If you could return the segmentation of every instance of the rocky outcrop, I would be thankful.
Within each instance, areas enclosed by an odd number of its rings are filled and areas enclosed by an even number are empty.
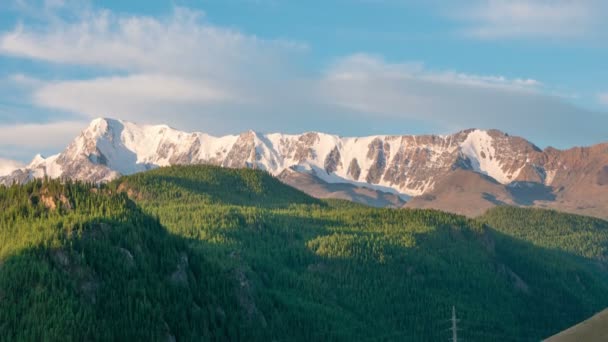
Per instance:
[[[390,155],[390,145],[384,142],[380,139],[376,137],[368,146],[367,158],[373,161],[370,167],[366,178],[366,182],[372,184],[378,184],[383,175],[386,167],[388,158]]]
[[[336,145],[327,156],[325,159],[324,164],[324,168],[327,173],[331,173],[335,172],[338,168],[342,166],[340,151]]]
[[[230,150],[230,151],[224,160],[222,166],[226,167],[237,168],[252,167],[255,159],[255,133],[251,131],[241,134]]]
[[[361,169],[356,158],[353,158],[350,163],[348,168],[347,175],[351,177],[353,180],[358,181],[361,173]]]

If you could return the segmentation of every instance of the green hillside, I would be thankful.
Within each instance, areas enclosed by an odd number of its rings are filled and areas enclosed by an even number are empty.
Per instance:
[[[537,246],[562,251],[583,257],[608,263],[608,221],[595,218],[563,213],[551,210],[500,206],[489,210],[479,220],[508,235],[519,239],[528,241]]]
[[[209,339],[238,338],[238,305],[232,291],[232,280],[216,265],[207,261],[203,254],[189,247],[184,239],[168,233],[156,219],[144,213],[125,195],[81,184],[36,181],[23,186],[0,188],[0,339],[9,341],[158,340],[165,339],[172,334],[183,339]]]
[[[184,166],[160,169],[122,178],[104,187],[48,181],[0,189],[0,336],[13,340],[166,340],[173,337],[177,340],[342,341],[434,341],[447,339],[452,305],[458,309],[460,336],[467,341],[536,341],[572,325],[608,306],[608,274],[604,263],[605,221],[545,211],[490,212],[478,221],[432,210],[375,209],[340,201],[319,201],[284,185],[263,171],[226,169],[204,166]],[[558,239],[561,229],[569,229],[577,239]],[[532,229],[546,231],[539,236],[525,233],[527,221]],[[553,222],[543,227],[530,219],[541,215],[537,223]],[[512,224],[502,224],[513,214]]]
[[[140,173],[125,177],[111,184],[112,188],[119,191],[126,190],[130,191],[130,197],[145,203],[155,202],[159,205],[188,202],[208,205],[213,204],[238,205],[243,206],[286,207],[292,204],[323,204],[318,200],[313,198],[296,189],[282,184],[268,173],[250,169],[232,169],[213,166],[177,166],[155,169],[144,173]]]

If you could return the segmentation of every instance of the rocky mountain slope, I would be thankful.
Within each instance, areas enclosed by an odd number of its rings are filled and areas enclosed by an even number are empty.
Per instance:
[[[608,214],[608,143],[562,151],[551,148],[542,150],[526,140],[495,130],[466,130],[451,135],[342,137],[314,132],[296,135],[280,134],[265,134],[249,131],[236,135],[217,137],[202,133],[185,133],[163,125],[151,126],[110,119],[96,119],[60,154],[45,158],[38,156],[27,166],[0,178],[1,183],[23,182],[44,176],[100,182],[161,166],[180,164],[209,164],[227,167],[245,167],[263,169],[297,187],[316,196],[348,198],[366,203],[392,194],[400,199],[379,200],[379,205],[401,205],[401,201],[415,197],[407,206],[437,208],[475,216],[487,208],[499,204],[534,205],[604,217]],[[348,190],[329,189],[328,184],[346,184]],[[294,174],[286,175],[286,171],[304,175],[308,180],[294,181]]]

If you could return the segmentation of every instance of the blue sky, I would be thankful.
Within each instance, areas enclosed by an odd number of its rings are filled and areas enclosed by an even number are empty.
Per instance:
[[[494,128],[525,137],[542,147],[551,145],[562,148],[608,141],[608,26],[603,19],[608,7],[602,0],[464,0],[460,1],[418,0],[342,0],[310,1],[282,0],[156,0],[142,1],[5,0],[0,8],[0,160],[28,161],[36,153],[59,153],[94,117],[105,116],[145,123],[164,123],[188,131],[203,131],[218,135],[252,129],[263,132],[278,131],[293,133],[313,130],[346,135],[448,133],[471,127]]]

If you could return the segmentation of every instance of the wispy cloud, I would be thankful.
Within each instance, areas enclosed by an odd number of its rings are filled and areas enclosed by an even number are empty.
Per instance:
[[[236,102],[241,100],[229,90],[223,90],[217,84],[208,84],[204,79],[189,79],[177,77],[171,75],[151,74],[135,74],[137,75],[97,78],[92,80],[52,82],[39,87],[34,96],[35,102],[42,106],[78,113],[85,113],[91,116],[119,116],[124,113],[139,114],[149,114],[156,111],[159,106],[183,104],[201,105],[213,102],[231,101]]]
[[[522,38],[553,38],[557,39],[582,37],[591,33],[602,18],[600,14],[607,8],[604,2],[597,0],[477,0],[462,3],[466,4],[457,11],[456,17],[467,24],[463,31],[466,36],[484,39]]]
[[[509,132],[560,145],[576,142],[592,143],[606,139],[603,127],[608,124],[608,117],[578,108],[565,102],[562,98],[549,95],[540,82],[525,78],[510,79],[502,76],[485,76],[446,71],[434,71],[418,65],[388,63],[380,57],[359,54],[339,60],[327,73],[321,85],[327,99],[339,106],[363,113],[369,116],[376,115],[377,119],[397,123],[407,118],[411,120],[422,119],[432,123],[446,131],[470,127],[491,128],[500,128]]]
[[[6,124],[0,125],[0,145],[1,157],[13,159],[27,160],[37,153],[45,153],[43,154],[55,153],[64,149],[67,145],[86,125],[87,121],[55,121],[57,122],[43,123]]]
[[[242,101],[250,97],[260,79],[270,80],[283,70],[290,56],[306,50],[304,45],[282,40],[267,40],[211,25],[205,22],[203,13],[182,8],[176,8],[171,16],[162,19],[139,16],[120,16],[106,10],[85,10],[75,13],[77,21],[54,18],[43,29],[21,25],[0,37],[0,53],[11,56],[68,65],[82,65],[97,68],[115,76],[73,80],[60,80],[40,83],[34,97],[37,104],[48,107],[75,112],[90,116],[109,115],[145,115],[147,111],[160,105],[193,104]],[[14,81],[22,83],[34,79],[19,74]]]
[[[9,174],[13,171],[24,166],[24,164],[18,161],[7,159],[0,158],[0,176],[4,176]]]
[[[265,67],[261,72],[267,71],[280,61],[277,57],[291,49],[297,50],[306,46],[289,41],[267,40],[243,34],[237,31],[218,27],[204,22],[204,13],[183,8],[175,8],[172,15],[161,19],[143,16],[119,16],[108,10],[84,10],[72,14],[77,17],[76,21],[55,18],[45,27],[41,29],[19,25],[11,32],[4,34],[0,40],[0,52],[10,55],[59,63],[95,66],[126,71],[164,71],[190,75],[194,74],[209,77],[228,74],[234,76],[254,65],[258,68]]]
[[[398,79],[415,79],[442,84],[451,84],[463,86],[473,86],[485,88],[496,88],[505,90],[520,91],[529,91],[538,90],[542,83],[536,80],[528,78],[516,78],[510,79],[506,77],[497,75],[478,75],[452,71],[433,71],[425,67],[423,63],[387,63],[381,56],[362,53],[358,53],[340,59],[330,68],[327,74],[329,79],[352,80],[362,80],[371,78]]]

